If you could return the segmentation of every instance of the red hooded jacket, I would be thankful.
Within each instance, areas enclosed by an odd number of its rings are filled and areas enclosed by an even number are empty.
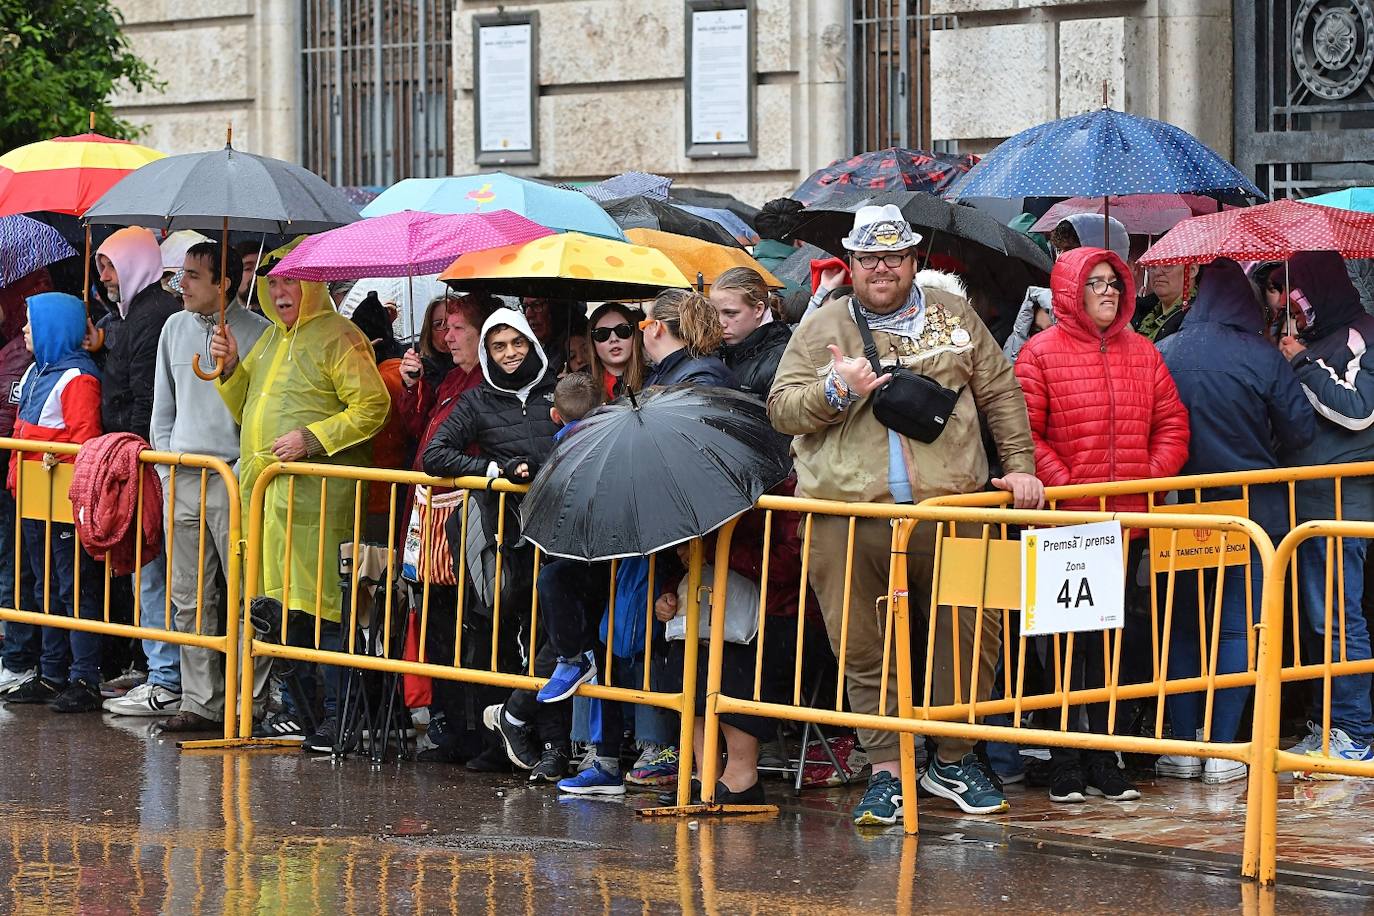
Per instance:
[[[1129,269],[1114,252],[1084,247],[1062,254],[1053,268],[1051,286],[1056,325],[1032,337],[1018,355],[1015,371],[1024,393],[1036,452],[1037,475],[1047,487],[1177,475],[1188,457],[1189,419],[1172,379],[1155,346],[1129,326],[1136,293]],[[1083,291],[1090,272],[1103,260],[1109,262],[1125,285],[1115,321],[1101,332],[1084,311]],[[1146,511],[1145,495],[1108,499],[1108,509],[1115,511]],[[1098,509],[1098,499],[1061,501],[1060,509]]]

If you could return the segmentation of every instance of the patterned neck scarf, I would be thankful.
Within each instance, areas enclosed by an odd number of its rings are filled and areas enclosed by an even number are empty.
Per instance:
[[[855,300],[862,315],[872,331],[880,331],[911,339],[917,339],[924,329],[925,307],[924,298],[919,285],[914,280],[905,304],[893,312],[879,315],[869,311],[855,295]]]

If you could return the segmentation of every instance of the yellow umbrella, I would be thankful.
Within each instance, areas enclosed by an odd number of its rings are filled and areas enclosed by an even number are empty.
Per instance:
[[[649,229],[633,228],[624,232],[630,241],[662,251],[694,284],[698,273],[702,275],[703,282],[708,287],[725,271],[738,266],[757,271],[769,287],[780,288],[785,284],[742,249],[720,245],[691,237]]]
[[[665,288],[687,288],[692,285],[667,255],[653,248],[569,231],[520,244],[465,253],[438,277],[458,289],[475,289],[501,295],[580,300],[649,299]]]

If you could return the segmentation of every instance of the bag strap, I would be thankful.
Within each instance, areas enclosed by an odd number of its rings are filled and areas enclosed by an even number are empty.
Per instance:
[[[851,314],[858,328],[864,346],[864,354],[869,360],[875,375],[881,377],[884,373],[880,362],[877,348],[868,323],[859,310],[855,302],[851,298],[850,305]]]

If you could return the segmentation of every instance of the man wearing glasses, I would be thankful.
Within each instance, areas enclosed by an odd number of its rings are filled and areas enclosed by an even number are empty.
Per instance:
[[[925,271],[916,283],[916,235],[894,205],[862,207],[847,238],[854,294],[825,303],[798,326],[782,358],[767,406],[774,427],[793,437],[799,496],[845,501],[909,504],[936,496],[979,491],[990,481],[989,464],[980,432],[979,414],[985,419],[1005,472],[990,483],[1013,494],[1018,508],[1040,508],[1044,490],[1034,473],[1034,450],[1024,400],[1009,362],[963,295],[949,291],[951,278]],[[853,569],[847,572],[849,518],[816,515],[813,525],[809,568],[837,658],[845,632],[843,666],[850,705],[856,713],[896,715],[896,662],[887,665],[886,709],[882,709],[885,638],[875,607],[888,590],[892,532],[886,521],[861,519],[854,524]],[[873,412],[873,391],[882,387],[898,364],[959,394],[934,441],[919,442],[881,424]],[[943,739],[922,780],[923,787],[974,814],[1005,810],[1006,799],[967,741]],[[861,729],[859,735],[874,767],[869,787],[853,814],[856,825],[891,825],[903,816],[897,734]],[[931,703],[941,706],[955,702],[953,659],[961,659],[965,683],[976,637],[973,614],[960,615],[957,656],[948,611],[936,627]],[[910,541],[908,582],[913,614],[928,614],[936,530],[933,524],[921,523]],[[988,613],[983,619],[977,699],[989,697],[1001,642],[1000,616]],[[869,326],[883,371],[880,376],[865,356],[858,320]]]

